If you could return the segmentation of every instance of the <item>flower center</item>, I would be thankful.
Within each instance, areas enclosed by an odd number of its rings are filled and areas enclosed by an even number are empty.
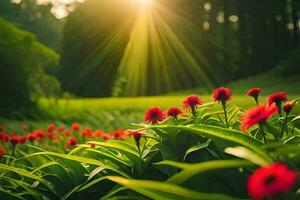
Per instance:
[[[276,179],[276,177],[272,175],[271,175],[267,177],[264,182],[266,185],[269,185],[273,183]]]
[[[158,118],[158,114],[156,113],[152,113],[151,116],[152,119],[157,119]]]

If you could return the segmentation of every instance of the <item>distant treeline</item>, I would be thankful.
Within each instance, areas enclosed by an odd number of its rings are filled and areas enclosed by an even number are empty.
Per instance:
[[[216,85],[232,80],[250,76],[274,68],[280,62],[288,60],[291,73],[299,73],[293,59],[297,59],[297,47],[299,47],[299,24],[300,2],[296,0],[170,0],[156,0],[155,2],[165,7],[157,10],[157,11],[189,52],[190,52],[205,76],[209,79],[211,84]],[[117,85],[120,95],[123,89],[126,96],[126,85],[131,77],[122,77],[119,68],[123,58],[130,35],[130,29],[122,35],[116,35],[114,43],[108,43],[110,36],[118,30],[124,20],[128,19],[136,12],[124,4],[125,0],[118,4],[113,0],[88,0],[75,10],[67,20],[64,31],[60,79],[65,89],[81,96],[110,96]],[[190,66],[183,54],[177,53],[174,60],[168,48],[161,48],[165,62],[169,68],[157,63],[154,58],[145,64],[146,77],[138,83],[136,87],[143,85],[146,91],[134,95],[155,95],[173,90],[197,87],[204,87],[208,84],[202,81],[200,76],[194,78],[192,74],[184,75],[179,69],[187,70]],[[167,74],[172,74],[171,79],[178,79],[168,88],[161,71],[153,69],[165,69]],[[148,57],[155,57],[155,51],[149,43]],[[160,42],[165,44],[170,37],[166,36],[164,40],[160,34]],[[118,12],[109,11],[106,7],[117,10]],[[138,71],[127,76],[135,76]],[[127,14],[124,10],[131,11]],[[156,23],[157,29],[161,29]],[[126,25],[132,28],[132,24]],[[70,82],[71,76],[74,81]]]

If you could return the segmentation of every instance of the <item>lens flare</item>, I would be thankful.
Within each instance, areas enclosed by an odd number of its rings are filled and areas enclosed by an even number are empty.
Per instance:
[[[145,6],[150,4],[151,2],[151,0],[138,0],[140,4],[140,5]]]

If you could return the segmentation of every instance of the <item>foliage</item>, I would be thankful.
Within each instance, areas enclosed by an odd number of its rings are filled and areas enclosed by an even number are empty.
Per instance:
[[[60,50],[60,43],[62,32],[63,21],[58,20],[54,17],[50,11],[51,6],[47,5],[37,5],[37,0],[23,0],[18,4],[13,3],[9,0],[0,0],[0,16],[5,19],[9,21],[18,27],[24,29],[33,33],[36,35],[38,40],[44,44],[58,51]]]
[[[50,68],[57,66],[59,57],[55,52],[39,43],[31,33],[20,30],[10,23],[0,18],[0,35],[1,39],[0,44],[0,64],[1,68],[0,81],[1,98],[0,102],[1,110],[1,115],[17,115],[13,112],[21,108],[25,108],[30,105],[33,97],[42,95],[47,96],[51,91],[56,92],[59,88],[59,84],[55,78],[49,75],[47,75],[45,71]]]
[[[19,150],[16,157],[6,155],[1,159],[0,170],[1,194],[8,198],[23,199],[159,199],[209,199],[213,200],[222,199],[249,199],[247,191],[247,179],[258,166],[268,166],[274,162],[284,163],[299,172],[299,127],[295,127],[295,123],[300,117],[289,112],[283,118],[276,114],[259,126],[254,125],[246,132],[240,132],[240,115],[246,116],[249,114],[236,106],[229,106],[228,102],[224,111],[218,103],[220,109],[216,110],[212,109],[212,102],[197,106],[192,114],[188,111],[176,118],[170,117],[157,124],[135,124],[139,127],[138,131],[128,130],[124,136],[126,140],[90,141],[80,145],[66,153],[57,153],[29,145],[24,147],[25,151]],[[280,195],[279,199],[298,199],[300,194],[295,192],[299,189],[299,182],[289,193]],[[51,125],[47,130],[51,132],[55,128]],[[72,130],[76,131],[78,127],[73,125]],[[297,100],[291,102],[295,107]],[[50,144],[52,149],[58,145]]]

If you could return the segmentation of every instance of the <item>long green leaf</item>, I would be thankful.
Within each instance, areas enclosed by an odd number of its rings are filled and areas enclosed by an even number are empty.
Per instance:
[[[160,163],[157,163],[157,164],[173,166],[179,168],[184,169],[184,170],[176,174],[167,180],[167,182],[178,184],[184,183],[186,181],[196,175],[202,173],[206,171],[218,169],[230,168],[234,168],[245,167],[253,165],[251,162],[243,160],[219,160],[217,161],[210,161],[204,162],[197,164],[193,164],[179,163],[171,161],[164,161]]]
[[[98,160],[82,157],[80,156],[68,155],[52,152],[38,152],[40,153],[35,153],[29,156],[31,156],[48,155],[57,157],[68,160],[76,161],[76,162],[89,164],[103,167],[104,168],[115,172],[125,177],[129,177],[127,174],[111,166],[107,165],[102,162]]]
[[[220,194],[214,194],[202,193],[190,190],[180,186],[168,183],[161,182],[157,181],[139,180],[126,179],[121,177],[116,177],[110,176],[112,177],[108,177],[108,179],[121,185],[128,187],[128,188],[152,199],[165,199],[180,200],[184,199],[203,200],[234,200],[235,198]]]

